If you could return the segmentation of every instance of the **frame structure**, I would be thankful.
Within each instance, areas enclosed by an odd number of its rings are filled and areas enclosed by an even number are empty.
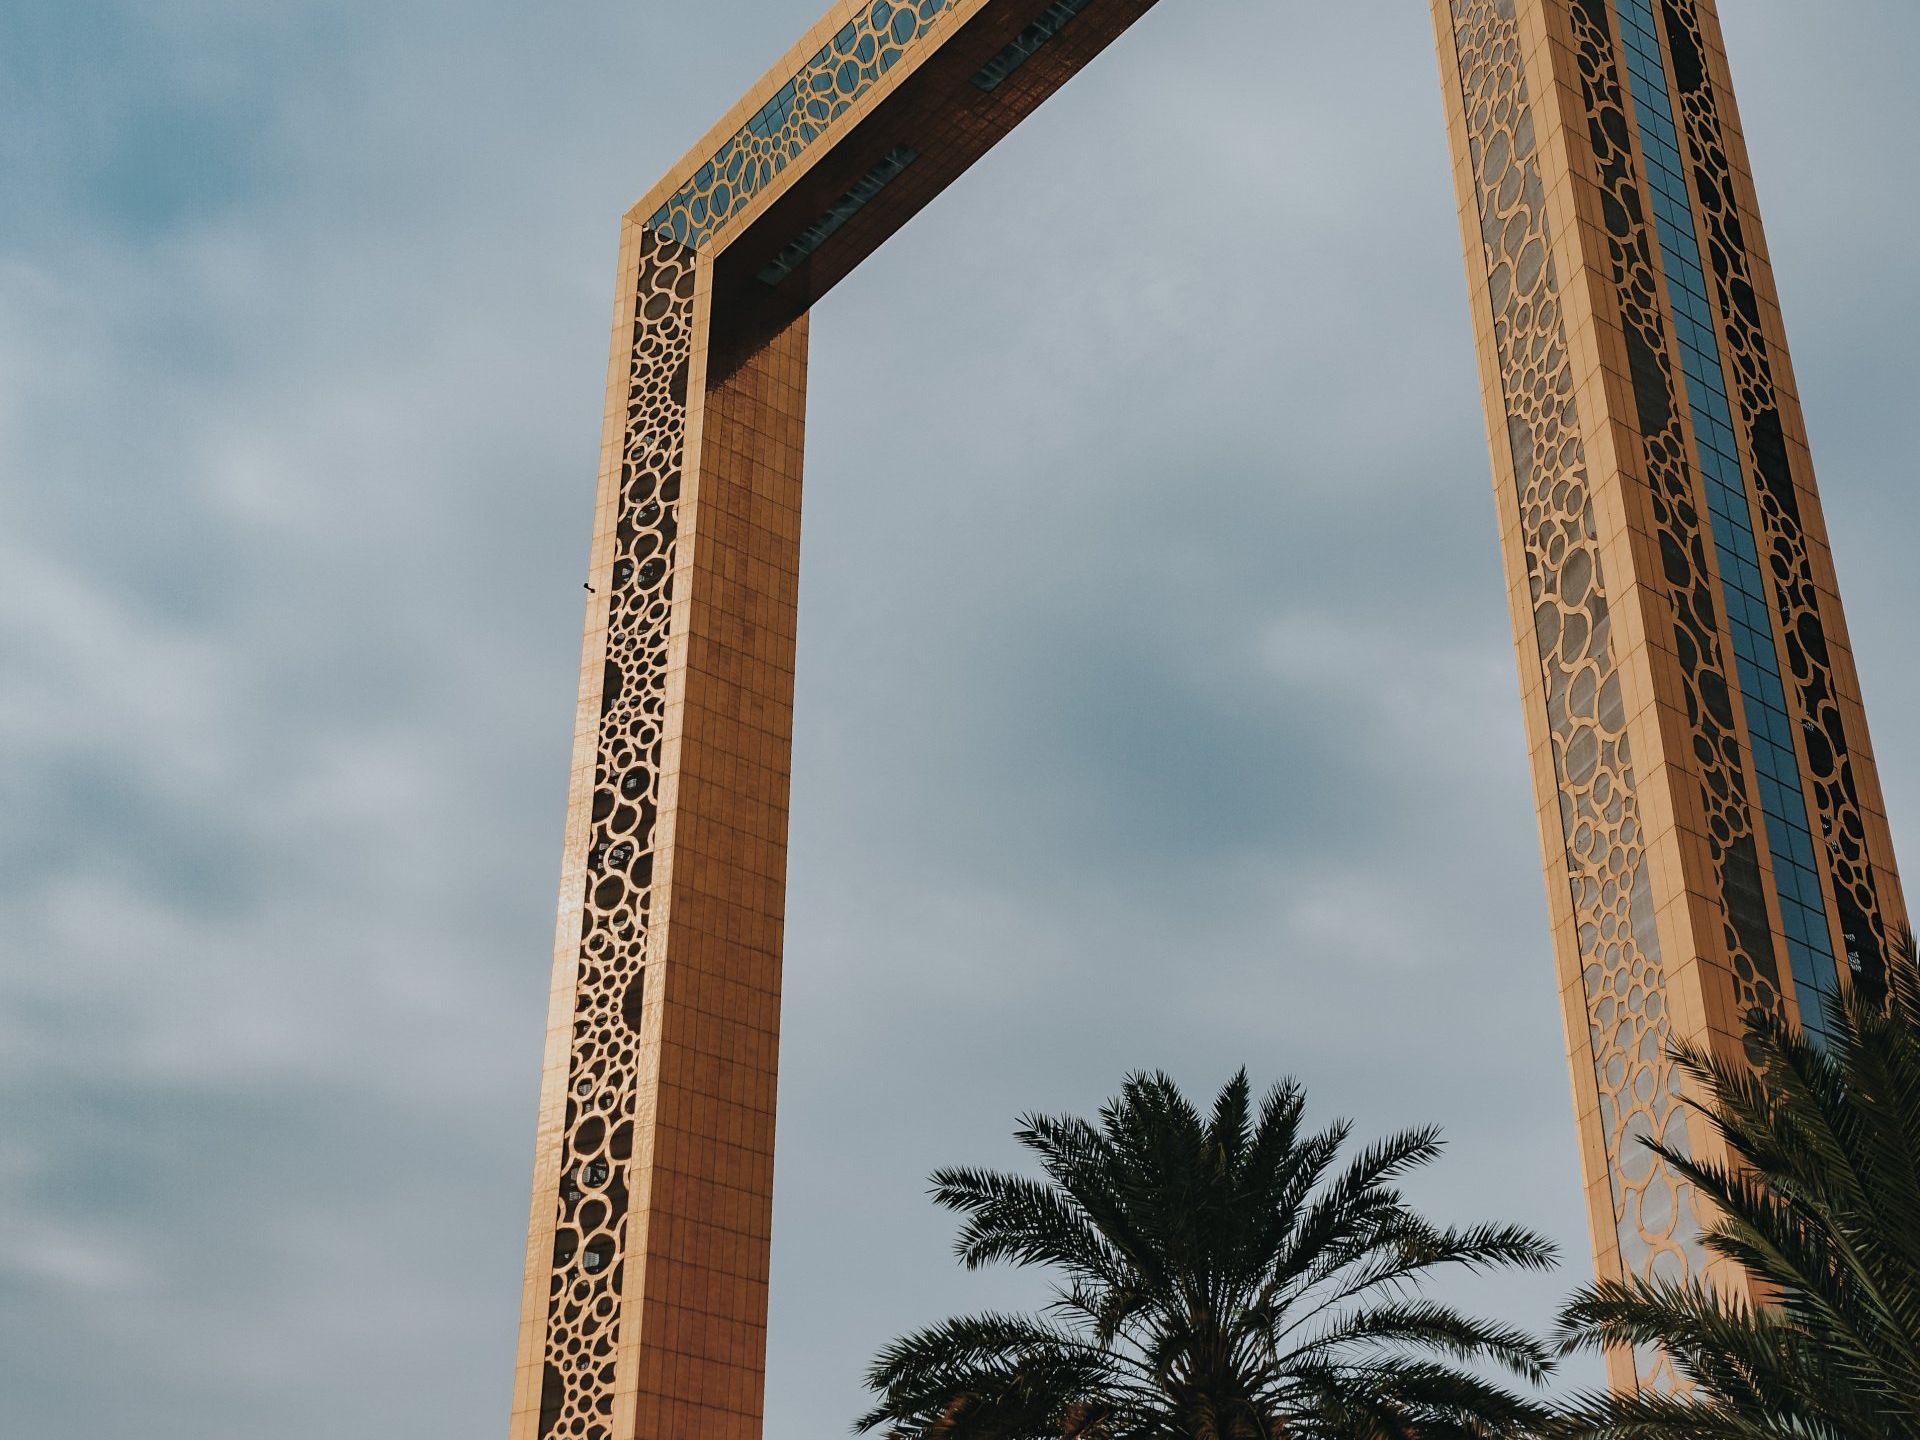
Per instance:
[[[1823,999],[1877,978],[1903,904],[1713,0],[1432,0],[1598,1273],[1745,1279],[1705,1269],[1691,1195],[1639,1141],[1691,1141],[1666,1048],[1678,1037],[1736,1056],[1742,1014],[1774,1006],[1819,1036]],[[1151,6],[1154,0],[841,0],[624,219],[517,1362],[511,1440],[757,1440],[761,1432],[808,314],[814,302]],[[1662,1357],[1614,1355],[1617,1387],[1671,1385]]]

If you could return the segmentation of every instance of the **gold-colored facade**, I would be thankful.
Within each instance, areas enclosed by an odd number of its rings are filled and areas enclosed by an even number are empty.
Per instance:
[[[1666,1046],[1680,1036],[1735,1054],[1743,1009],[1778,1005],[1817,1028],[1817,997],[1875,969],[1904,911],[1711,0],[1433,0],[1597,1264],[1601,1273],[1694,1274],[1700,1263],[1690,1198],[1637,1142],[1686,1131]],[[1149,7],[1149,0],[841,0],[624,219],[511,1430],[512,1440],[757,1440],[761,1427],[808,313],[812,303]],[[1663,1383],[1659,1360],[1613,1359],[1616,1384]]]
[[[1712,0],[1434,0],[1440,53],[1597,1270],[1679,1278],[1702,1272],[1692,1196],[1639,1141],[1650,1136],[1711,1146],[1681,1108],[1667,1046],[1679,1038],[1737,1057],[1742,1016],[1755,1005],[1782,1009],[1819,1034],[1823,999],[1858,979],[1874,984],[1904,908],[1719,29]],[[1672,1383],[1661,1357],[1613,1355],[1615,1385]],[[1739,1287],[1741,1276],[1708,1272],[1720,1286]]]

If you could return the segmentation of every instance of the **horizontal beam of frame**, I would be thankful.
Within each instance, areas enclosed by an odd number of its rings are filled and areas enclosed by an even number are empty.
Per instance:
[[[1155,4],[1155,0],[958,0],[810,141],[727,217],[698,236],[714,264],[715,367],[806,310]],[[797,74],[823,74],[821,35],[830,57],[836,20],[850,8],[838,5],[628,216],[633,222],[659,224],[706,166],[760,116],[783,114],[796,102],[790,80]],[[867,18],[886,7],[862,5],[851,8]],[[685,229],[684,207],[674,218]]]

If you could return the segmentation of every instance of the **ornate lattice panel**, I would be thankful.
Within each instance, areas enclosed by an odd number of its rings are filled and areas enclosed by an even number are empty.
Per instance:
[[[1638,177],[1615,40],[1605,0],[1571,0],[1569,7],[1588,135],[1600,195],[1608,270],[1626,347],[1645,473],[1645,491],[1673,623],[1672,644],[1685,703],[1691,766],[1698,776],[1703,825],[1714,871],[1711,893],[1719,905],[1726,958],[1736,985],[1738,1010],[1779,1007],[1781,980],[1767,905],[1718,598],[1703,529],[1705,508],[1693,466],[1654,255],[1656,244]]]
[[[1753,508],[1772,585],[1775,618],[1802,722],[1802,752],[1849,964],[1873,983],[1881,972],[1887,931],[1868,848],[1860,790],[1842,710],[1782,418],[1781,402],[1755,287],[1754,264],[1740,217],[1716,88],[1709,73],[1698,7],[1690,0],[1661,0],[1660,10],[1706,258],[1737,415],[1759,504]]]
[[[827,43],[646,222],[653,231],[698,248],[765,189],[832,123],[894,67],[913,44],[925,37],[939,18],[949,11],[952,0],[875,0]]]
[[[548,1303],[539,1434],[581,1440],[611,1440],[635,1137],[644,1085],[642,1037],[648,938],[666,706],[666,664],[693,336],[695,272],[690,248],[642,233],[618,492],[587,868]]]
[[[1685,1145],[1685,1120],[1670,1059],[1666,980],[1601,558],[1535,130],[1512,0],[1452,0],[1453,40],[1459,69],[1491,316],[1537,654],[1559,798],[1560,827],[1622,1264],[1634,1274],[1684,1276],[1698,1269],[1697,1226],[1690,1189],[1639,1142],[1650,1137]]]
[[[1745,1008],[1781,1004],[1784,964],[1806,971],[1807,908],[1843,932],[1856,970],[1874,972],[1900,903],[1798,429],[1763,251],[1735,196],[1744,170],[1716,65],[1711,0],[1432,0],[1459,93],[1450,96],[1494,418],[1506,546],[1538,772],[1596,1227],[1608,1268],[1668,1279],[1702,1274],[1695,1196],[1642,1143],[1688,1138],[1669,1039],[1733,1033]],[[805,381],[807,304],[1152,4],[1152,0],[842,0],[701,149],[676,165],[622,238],[633,317],[616,338],[569,841],[568,892],[556,971],[513,1434],[520,1440],[757,1439],[761,1426]],[[782,190],[814,173],[850,185],[796,240]],[[833,245],[849,246],[792,295],[731,284],[724,265],[774,283]],[[1674,1384],[1663,1357],[1615,1360],[1620,1383]],[[826,153],[866,127],[857,155]]]
[[[1691,420],[1691,459],[1710,523],[1705,526],[1717,567],[1717,596],[1738,689],[1740,719],[1758,799],[1756,824],[1762,858],[1780,914],[1776,942],[1786,955],[1800,1017],[1810,1034],[1822,1039],[1839,980],[1830,914],[1823,891],[1771,617],[1771,598],[1754,533],[1753,513],[1714,326],[1691,195],[1687,184],[1653,0],[1614,0],[1613,10],[1638,142],[1639,173],[1660,264],[1664,304],[1676,343],[1675,382]]]

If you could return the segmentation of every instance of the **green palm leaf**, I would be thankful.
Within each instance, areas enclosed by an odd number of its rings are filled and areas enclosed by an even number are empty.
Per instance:
[[[964,1316],[899,1339],[878,1355],[867,1379],[879,1402],[857,1424],[906,1440],[1400,1440],[1542,1435],[1551,1411],[1486,1377],[1500,1369],[1530,1384],[1545,1378],[1554,1358],[1533,1336],[1420,1299],[1421,1283],[1440,1267],[1543,1269],[1554,1254],[1541,1238],[1507,1225],[1451,1230],[1425,1221],[1404,1202],[1397,1182],[1439,1156],[1437,1132],[1411,1130],[1366,1147],[1342,1164],[1351,1128],[1342,1121],[1314,1134],[1304,1130],[1305,1095],[1289,1082],[1256,1100],[1243,1071],[1202,1111],[1165,1074],[1132,1075],[1096,1119],[1025,1116],[1016,1137],[1038,1162],[1039,1177],[955,1167],[932,1177],[935,1201],[963,1216],[955,1250],[969,1269],[1001,1262],[1051,1271],[1055,1296],[1041,1316]]]
[[[1831,1013],[1825,1049],[1775,1015],[1756,1012],[1746,1023],[1746,1065],[1683,1047],[1675,1052],[1699,1111],[1726,1146],[1727,1162],[1697,1159],[1652,1145],[1709,1203],[1715,1217],[1702,1238],[1708,1251],[1739,1266],[1753,1279],[1756,1305],[1693,1284],[1613,1282],[1588,1287],[1563,1312],[1560,1348],[1659,1346],[1697,1390],[1692,1396],[1588,1396],[1571,1407],[1566,1433],[1601,1440],[1674,1440],[1723,1436],[1768,1440],[1920,1440],[1920,968],[1908,935],[1889,958],[1884,992],[1859,986]]]

